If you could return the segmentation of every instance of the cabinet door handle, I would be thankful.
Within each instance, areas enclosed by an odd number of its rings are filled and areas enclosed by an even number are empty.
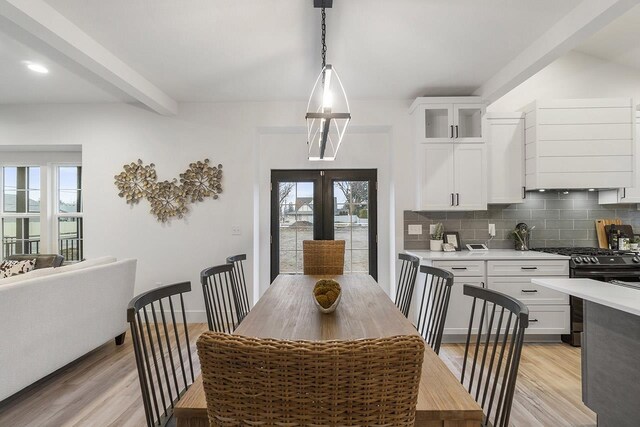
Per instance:
[[[454,206],[454,193],[450,193],[451,197],[451,206]]]
[[[626,188],[621,189],[623,190],[623,193],[621,198],[624,199],[626,198]]]
[[[455,138],[459,138],[459,126],[457,125],[455,125]]]
[[[521,267],[522,270],[537,270],[538,267]]]
[[[454,138],[454,126],[452,125],[450,125],[450,138]]]
[[[467,267],[451,267],[452,270],[467,270]]]
[[[538,319],[529,319],[530,324],[531,323],[538,322]]]
[[[537,293],[538,291],[539,290],[531,289],[522,289],[521,292],[526,293]]]
[[[526,188],[524,185],[522,188],[522,199],[526,199]]]
[[[485,288],[485,282],[480,282],[482,288]]]
[[[456,206],[459,206],[459,202],[460,198],[459,193],[456,193]]]

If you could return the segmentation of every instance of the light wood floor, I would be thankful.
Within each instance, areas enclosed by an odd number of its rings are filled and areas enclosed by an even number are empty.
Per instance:
[[[145,426],[145,421],[131,341],[128,334],[124,345],[116,346],[110,342],[37,386],[0,406],[0,426],[24,427],[93,426],[99,427],[112,426]],[[581,403],[580,372],[580,350],[561,344],[525,344],[511,421],[513,427],[562,426],[596,426],[595,415]],[[460,345],[444,344],[440,356],[457,375],[460,368],[463,350]],[[205,324],[192,324],[189,333],[194,344],[198,335],[206,329]]]

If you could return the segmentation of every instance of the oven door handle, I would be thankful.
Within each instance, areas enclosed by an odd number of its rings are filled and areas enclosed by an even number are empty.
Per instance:
[[[633,270],[586,270],[574,271],[573,278],[583,278],[602,277],[608,279],[615,279],[623,277],[625,278],[636,277],[640,282],[640,269],[635,269]]]

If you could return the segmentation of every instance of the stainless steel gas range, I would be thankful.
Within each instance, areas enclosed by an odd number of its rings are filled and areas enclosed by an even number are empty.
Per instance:
[[[612,284],[633,287],[640,286],[640,256],[633,252],[584,247],[552,247],[548,248],[537,248],[532,250],[548,253],[569,256],[570,277],[577,278],[587,278],[600,281],[608,282]],[[563,341],[577,347],[581,346],[581,334],[583,330],[583,300],[571,295],[570,300],[571,309],[570,314],[571,334],[561,336]]]

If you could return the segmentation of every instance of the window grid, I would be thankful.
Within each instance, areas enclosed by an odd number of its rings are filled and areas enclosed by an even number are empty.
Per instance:
[[[62,254],[70,262],[82,260],[84,247],[82,201],[82,167],[77,164],[49,164],[45,165],[0,165],[0,233],[1,243],[0,254],[3,259],[13,254],[34,254],[42,252],[56,252]],[[61,180],[62,170],[75,174],[75,182],[70,186],[67,180]],[[46,199],[49,210],[42,205],[42,195],[49,195]],[[47,177],[54,176],[53,182]]]

